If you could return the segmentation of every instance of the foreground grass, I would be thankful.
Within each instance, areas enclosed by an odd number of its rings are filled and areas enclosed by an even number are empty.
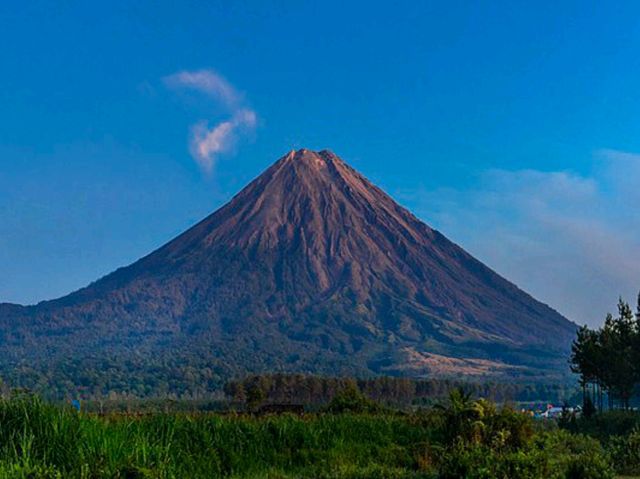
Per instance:
[[[425,430],[405,418],[392,415],[319,415],[302,418],[290,416],[255,418],[243,416],[185,415],[162,414],[138,418],[124,416],[100,417],[80,415],[73,410],[57,408],[33,399],[3,402],[0,406],[0,477],[85,478],[168,478],[231,477],[237,478],[350,477],[429,477],[419,471],[420,451],[428,438]]]
[[[449,405],[423,414],[402,415],[381,409],[351,394],[331,403],[333,413],[309,415],[304,417],[286,415],[255,418],[247,415],[179,414],[160,414],[138,417],[119,415],[102,417],[77,413],[69,408],[59,408],[34,398],[0,400],[0,478],[36,479],[163,478],[373,479],[613,479],[613,468],[609,456],[595,438],[558,430],[536,430],[530,418],[511,410],[499,410],[486,401],[466,401],[461,395],[453,396]],[[626,467],[617,471],[635,473],[633,457],[623,454],[632,442],[617,443],[617,456]],[[360,413],[343,412],[358,406]]]

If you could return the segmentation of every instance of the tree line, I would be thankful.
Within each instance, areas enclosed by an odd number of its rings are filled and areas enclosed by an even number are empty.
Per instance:
[[[348,389],[355,388],[371,399],[380,403],[395,406],[407,406],[411,404],[426,404],[431,401],[445,398],[454,390],[462,388],[474,397],[482,397],[498,402],[507,402],[520,401],[525,402],[544,401],[559,402],[571,399],[575,389],[565,385],[538,383],[527,384],[519,383],[479,382],[476,383],[437,378],[417,379],[394,377],[353,378],[337,377],[327,377],[298,374],[273,374],[269,375],[253,375],[227,382],[224,387],[224,392],[230,401],[253,408],[263,404],[301,404],[311,406],[327,405],[338,393]]]
[[[571,370],[579,376],[582,389],[584,410],[586,415],[596,410],[602,411],[606,407],[610,409],[618,408],[629,409],[633,398],[637,395],[637,390],[640,383],[640,293],[635,314],[629,304],[620,298],[617,307],[617,316],[608,313],[602,327],[594,330],[585,325],[579,329],[572,345],[570,361]]]

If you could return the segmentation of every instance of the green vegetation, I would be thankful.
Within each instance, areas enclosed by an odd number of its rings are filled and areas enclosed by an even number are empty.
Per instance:
[[[165,395],[163,400],[134,400],[128,395],[106,398],[98,391],[80,412],[23,392],[10,394],[5,386],[0,404],[0,478],[47,479],[158,478],[370,479],[608,479],[640,476],[640,413],[632,409],[640,379],[640,300],[637,315],[621,300],[617,319],[609,316],[600,330],[581,329],[573,346],[571,363],[582,384],[584,407],[581,415],[566,408],[559,420],[537,419],[508,405],[510,400],[538,401],[552,394],[568,399],[572,390],[545,385],[465,384],[443,379],[415,380],[385,377],[358,379],[279,374],[251,376],[227,383],[218,397],[194,399],[194,395]],[[219,380],[212,370],[204,373]]]
[[[597,439],[578,432],[560,429],[551,421],[540,422],[507,407],[499,408],[487,400],[475,400],[461,391],[452,392],[449,400],[436,407],[405,414],[377,406],[354,389],[344,389],[326,408],[325,412],[296,416],[287,414],[262,416],[206,413],[190,414],[179,413],[140,415],[113,414],[101,416],[58,407],[33,397],[25,396],[0,401],[0,478],[312,478],[551,479],[611,479],[615,471],[630,473],[635,471],[636,457],[626,452],[630,445],[637,455],[640,435],[612,436],[604,448]],[[566,421],[576,427],[584,426],[580,421]]]
[[[578,332],[572,346],[571,363],[572,371],[579,375],[583,391],[583,406],[585,415],[590,416],[596,408],[600,411],[605,410],[605,398],[609,410],[618,407],[628,410],[640,383],[640,294],[635,316],[629,304],[620,299],[618,305],[618,317],[608,314],[602,327],[596,330],[583,326]]]
[[[230,381],[225,384],[224,389],[228,399],[238,404],[247,403],[247,397],[251,395],[254,405],[261,402],[278,404],[287,403],[303,404],[315,408],[325,406],[338,392],[348,388],[356,388],[373,401],[396,408],[405,408],[411,405],[418,406],[429,406],[447,398],[452,391],[462,388],[474,397],[482,397],[498,403],[515,402],[532,402],[559,403],[579,401],[579,391],[575,386],[539,383],[525,383],[467,382],[439,378],[417,379],[390,377],[385,376],[363,379],[327,377],[297,374],[272,374],[270,375],[252,375],[239,380]]]
[[[591,437],[597,440],[607,452],[607,456],[617,473],[627,476],[640,476],[640,413],[636,411],[616,410],[599,413],[589,417],[583,416],[578,418],[572,417],[566,417],[559,422],[561,427],[573,434],[579,434]]]
[[[165,398],[187,401],[208,401],[222,398],[222,389],[243,382],[244,394],[253,376],[249,376],[246,370],[235,370],[219,361],[211,361],[195,350],[188,358],[169,355],[158,356],[142,351],[134,361],[117,357],[75,358],[70,352],[64,361],[47,361],[46,365],[24,362],[16,365],[8,359],[12,356],[0,357],[0,376],[8,388],[18,388],[28,390],[53,401],[74,397],[99,401],[126,401]],[[514,401],[534,401],[559,402],[572,399],[578,391],[570,381],[554,381],[552,377],[545,381],[527,379],[498,381],[489,379],[472,381],[448,378],[413,379],[397,377],[380,376],[357,379],[358,387],[374,400],[399,406],[412,402],[424,404],[445,398],[451,390],[460,387],[472,390],[475,396],[489,398],[497,402]],[[287,400],[308,404],[323,404],[330,400],[338,387],[345,381],[344,377],[292,374],[262,374],[263,383],[268,386],[275,401]],[[355,371],[346,376],[359,377]],[[282,371],[281,366],[272,370]],[[244,378],[235,381],[229,378]],[[256,371],[266,369],[260,366]]]

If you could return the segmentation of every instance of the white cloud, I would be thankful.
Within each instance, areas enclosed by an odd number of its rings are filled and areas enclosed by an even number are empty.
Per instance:
[[[222,122],[210,129],[204,121],[198,123],[192,127],[190,146],[190,150],[192,155],[204,170],[208,173],[212,171],[216,157],[221,154],[230,152],[237,142],[238,136],[255,128],[257,120],[255,113],[250,110],[240,110],[235,113],[231,119]]]
[[[640,156],[616,151],[606,150],[597,153],[597,165],[592,174],[584,176],[565,171],[547,172],[532,170],[491,170],[482,174],[478,186],[470,190],[442,189],[410,195],[419,202],[418,209],[423,217],[482,260],[538,298],[550,304],[578,323],[599,324],[608,310],[612,309],[619,295],[634,303],[640,284],[640,217],[637,213],[640,179]]]
[[[182,71],[164,78],[165,85],[175,89],[179,88],[195,90],[210,97],[226,108],[231,116],[209,128],[207,120],[202,120],[191,127],[190,152],[196,161],[205,172],[211,173],[219,156],[231,152],[241,137],[252,133],[257,125],[257,116],[255,112],[244,105],[244,97],[225,78],[212,70],[201,70],[197,71]]]
[[[241,96],[233,86],[222,76],[212,70],[200,70],[198,71],[182,71],[168,76],[164,78],[164,83],[171,88],[183,88],[196,90],[206,94],[214,98],[226,106],[233,108],[240,102]]]

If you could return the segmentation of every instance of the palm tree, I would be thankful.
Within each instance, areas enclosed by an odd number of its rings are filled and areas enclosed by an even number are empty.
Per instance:
[[[441,415],[444,422],[444,428],[447,442],[452,443],[458,440],[466,442],[477,442],[480,438],[484,424],[482,423],[483,409],[481,402],[472,400],[471,395],[460,388],[456,388],[450,392],[447,404],[439,404],[435,406]]]

